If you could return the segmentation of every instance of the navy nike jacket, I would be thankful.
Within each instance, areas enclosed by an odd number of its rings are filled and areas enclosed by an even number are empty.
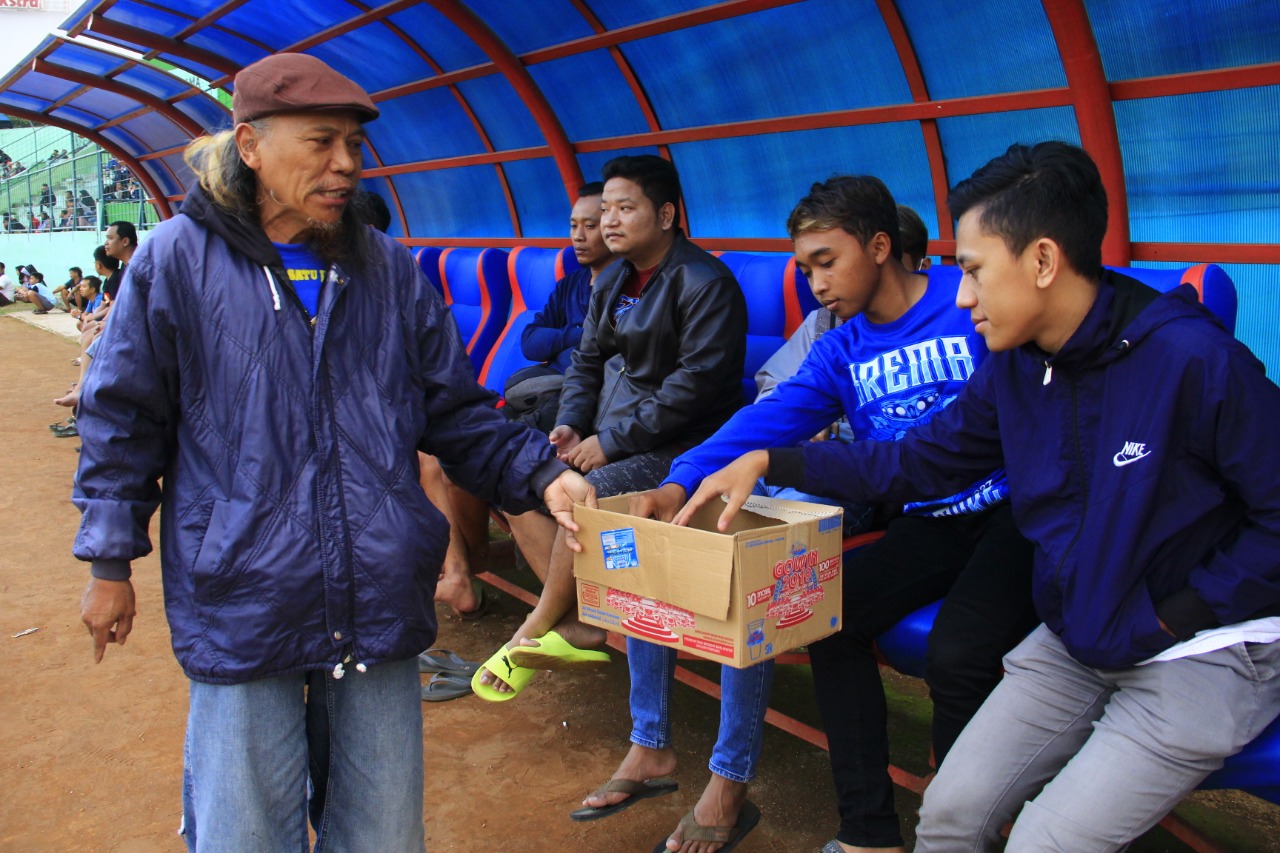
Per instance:
[[[1280,612],[1280,447],[1272,431],[1280,419],[1280,388],[1267,379],[1262,364],[1200,305],[1188,285],[1163,295],[1129,278],[1106,271],[1095,303],[1072,338],[1051,358],[1033,345],[988,356],[952,406],[899,442],[822,443],[771,451],[768,482],[853,500],[909,500],[948,494],[1001,465],[1007,470],[1012,508],[1020,530],[1035,544],[1034,593],[1038,614],[1081,663],[1101,668],[1125,667],[1158,653],[1176,641],[1159,626],[1161,618],[1181,640],[1202,629]]]

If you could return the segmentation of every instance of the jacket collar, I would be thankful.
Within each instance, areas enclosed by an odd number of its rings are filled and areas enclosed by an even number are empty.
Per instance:
[[[233,249],[245,255],[257,265],[278,268],[283,265],[279,253],[258,222],[237,217],[216,206],[197,182],[188,192],[182,204],[181,212],[224,239]]]

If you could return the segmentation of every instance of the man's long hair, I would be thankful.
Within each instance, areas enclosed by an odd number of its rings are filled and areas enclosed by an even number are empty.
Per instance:
[[[234,129],[227,129],[212,135],[199,137],[190,143],[184,153],[184,159],[213,204],[225,214],[251,226],[260,227],[258,195],[259,186],[256,174],[241,158],[234,134]],[[308,232],[306,242],[325,262],[362,264],[367,258],[368,232],[349,203],[344,210],[340,222],[334,227],[315,227]],[[270,117],[248,123],[261,138],[271,133]]]

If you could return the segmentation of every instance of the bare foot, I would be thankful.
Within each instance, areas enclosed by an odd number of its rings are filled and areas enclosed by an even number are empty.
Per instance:
[[[582,623],[575,617],[570,617],[555,626],[553,630],[564,638],[566,642],[580,649],[593,650],[602,648],[607,644],[608,634],[604,629]],[[518,631],[507,647],[511,647],[517,644],[528,646],[537,646],[537,637],[542,635]],[[526,626],[521,626],[523,631]]]
[[[76,407],[78,403],[78,391],[72,391],[60,398],[55,399],[54,403],[60,406],[72,408]]]
[[[674,773],[677,767],[677,756],[673,748],[655,749],[633,744],[611,779],[625,779],[640,781],[670,776]],[[589,795],[582,802],[583,806],[591,808],[603,808],[625,800],[630,795],[620,792],[609,792],[597,796]]]
[[[702,826],[734,826],[747,796],[747,784],[733,781],[713,773],[709,782],[693,811],[695,820]],[[677,828],[667,840],[667,850],[683,853],[713,853],[724,845],[717,842],[694,841],[684,842],[681,829]]]
[[[460,571],[447,568],[443,571],[438,581],[434,598],[435,602],[443,602],[451,607],[455,615],[460,617],[464,614],[473,612],[478,608],[480,603],[469,572],[463,567]]]

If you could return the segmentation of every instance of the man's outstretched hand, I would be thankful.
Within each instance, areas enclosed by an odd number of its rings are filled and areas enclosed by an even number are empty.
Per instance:
[[[575,535],[579,528],[573,519],[573,508],[576,503],[584,503],[591,508],[597,508],[598,504],[594,488],[581,474],[571,470],[565,470],[546,489],[543,496],[544,502],[556,521],[565,531],[566,544],[572,551],[581,552],[583,547],[577,540]]]
[[[697,490],[672,521],[677,525],[686,526],[700,508],[715,498],[724,497],[728,503],[717,521],[717,529],[721,532],[727,531],[732,520],[752,493],[759,479],[768,473],[769,455],[767,450],[757,450],[743,455],[724,468],[705,478]]]
[[[131,631],[136,613],[135,593],[130,580],[116,581],[91,578],[83,594],[81,605],[81,617],[93,639],[95,663],[102,661],[107,643],[124,644]]]

